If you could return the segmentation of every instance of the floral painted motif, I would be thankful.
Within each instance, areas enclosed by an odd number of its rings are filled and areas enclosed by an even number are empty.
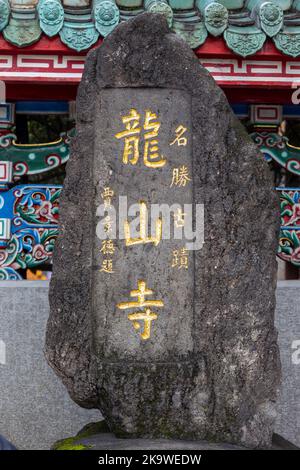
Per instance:
[[[280,191],[281,209],[281,229],[279,242],[278,255],[283,260],[290,262],[300,268],[300,188],[296,189],[286,188],[276,188]]]
[[[14,192],[15,202],[13,211],[14,215],[13,222],[14,226],[18,227],[25,223],[31,225],[56,226],[58,222],[58,201],[61,191],[61,187],[45,187],[40,189],[39,187],[23,187],[20,189],[15,189]]]
[[[282,260],[290,262],[295,266],[300,267],[300,230],[286,230],[282,229],[280,233],[279,247],[278,251],[278,255]]]
[[[51,262],[54,246],[58,233],[58,229],[53,229],[36,228],[32,229],[25,229],[13,235],[7,247],[0,250],[0,272],[2,269],[2,276],[6,270],[7,274],[13,275],[13,269],[15,273],[18,269],[35,268],[42,264],[48,264]],[[0,273],[0,280],[1,278],[1,271]]]
[[[21,278],[17,271],[21,269],[34,268],[42,264],[51,264],[54,246],[58,233],[58,224],[59,198],[61,191],[61,186],[25,186],[18,186],[9,191],[2,193],[2,197],[5,203],[0,210],[0,218],[5,217],[11,219],[11,238],[0,249],[0,279],[19,279]]]

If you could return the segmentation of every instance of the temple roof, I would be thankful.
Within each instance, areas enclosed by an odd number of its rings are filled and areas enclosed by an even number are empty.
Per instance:
[[[252,55],[261,49],[267,40],[273,41],[278,50],[289,56],[296,57],[300,56],[300,0],[217,0],[70,0],[0,0],[0,30],[5,40],[17,47],[24,47],[38,42],[42,35],[52,37],[59,35],[61,41],[71,49],[78,51],[87,50],[101,38],[106,37],[119,23],[145,11],[156,12],[164,14],[173,30],[187,41],[191,48],[197,48],[203,44],[209,36],[222,37],[228,47],[236,54],[244,57]]]

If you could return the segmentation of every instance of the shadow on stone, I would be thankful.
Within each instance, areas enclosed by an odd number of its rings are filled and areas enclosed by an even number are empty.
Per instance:
[[[117,438],[114,434],[110,432],[106,422],[103,420],[97,423],[91,423],[84,427],[76,436],[58,441],[52,446],[52,450],[249,450],[247,448],[227,443],[218,443],[203,441],[156,439],[130,439],[132,438],[123,439]],[[281,436],[277,434],[273,434],[272,445],[272,450],[299,450],[299,448],[285,439]]]

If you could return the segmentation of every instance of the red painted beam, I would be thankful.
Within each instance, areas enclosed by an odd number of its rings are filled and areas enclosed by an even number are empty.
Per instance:
[[[223,90],[225,93],[229,102],[232,104],[246,103],[247,104],[274,104],[281,105],[292,104],[292,93],[295,91],[288,88],[283,88],[280,90],[269,88],[270,89],[247,87],[232,87],[234,88],[223,87]]]
[[[33,100],[42,101],[53,100],[72,101],[76,99],[76,95],[78,86],[78,83],[74,83],[73,85],[60,82],[56,84],[51,84],[45,83],[40,84],[16,83],[12,83],[8,82],[6,86],[6,101],[28,101],[26,100],[35,101]]]
[[[75,99],[79,79],[82,69],[78,69],[77,65],[68,69],[61,68],[51,69],[51,62],[56,55],[60,62],[66,55],[70,61],[76,62],[76,58],[85,57],[87,51],[79,53],[68,48],[58,37],[52,38],[43,36],[36,44],[22,48],[18,48],[10,44],[0,37],[0,61],[2,56],[2,65],[0,69],[6,82],[7,92],[7,100],[36,100],[58,99],[71,100]],[[264,81],[255,82],[256,71],[260,61],[273,61],[281,64],[284,71],[286,63],[300,64],[300,59],[293,59],[280,53],[275,47],[272,41],[266,41],[263,49],[254,56],[244,59],[234,54],[228,48],[222,38],[209,37],[204,45],[195,50],[195,54],[202,60],[209,59],[211,64],[216,59],[216,75],[222,76],[218,80],[231,102],[258,103],[273,103],[279,104],[291,102],[291,84],[284,82],[274,83],[275,78],[282,75],[273,72],[273,83],[269,82],[267,77]],[[238,76],[244,63],[251,64],[252,60],[257,62],[255,66],[249,65],[249,70],[252,75],[252,82],[239,80]],[[231,83],[228,79],[228,72],[225,72],[223,84],[222,79],[224,72],[224,67],[229,69],[236,68],[237,81]],[[37,69],[32,68],[30,64],[32,58],[40,56],[45,59],[41,69],[36,65]],[[18,76],[20,61],[28,60],[30,65],[23,64],[21,68],[23,75]],[[15,69],[6,65],[7,58],[12,56]],[[218,68],[218,59],[228,61],[223,68]],[[70,72],[71,75],[59,76],[60,71]],[[242,71],[243,79],[247,78],[247,72]],[[30,56],[27,60],[16,55]],[[35,75],[35,70],[39,70],[44,73]],[[99,40],[95,47],[101,44],[103,40]],[[6,70],[7,66],[8,79],[5,78]],[[9,75],[12,69],[15,75]],[[299,77],[298,69],[295,73]],[[58,74],[52,73],[57,70]],[[271,63],[271,68],[275,67]],[[51,56],[48,60],[47,55]],[[48,69],[51,73],[47,74]]]
[[[7,101],[38,100],[58,100],[71,101],[76,99],[76,96],[78,84],[69,85],[60,83],[56,84],[43,84],[27,85],[25,87],[23,83],[15,84],[9,83],[7,86]],[[233,104],[237,103],[260,104],[292,104],[291,97],[293,90],[287,89],[278,90],[246,87],[222,87],[229,101]]]

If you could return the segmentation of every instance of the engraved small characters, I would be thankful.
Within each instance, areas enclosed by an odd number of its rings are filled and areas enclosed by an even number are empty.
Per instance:
[[[188,256],[189,254],[187,249],[185,248],[181,248],[181,249],[173,251],[172,265],[172,268],[176,268],[180,269],[185,268],[183,269],[188,269]]]
[[[170,187],[176,186],[181,187],[185,187],[187,183],[191,181],[191,179],[189,176],[189,172],[188,168],[184,165],[183,165],[178,168],[173,168],[172,181]]]
[[[100,252],[106,255],[108,254],[113,255],[115,251],[115,248],[113,240],[109,239],[105,240],[102,240],[102,246],[100,250]]]
[[[147,207],[145,201],[140,201],[140,236],[136,238],[131,238],[130,229],[130,225],[128,221],[124,221],[125,245],[130,246],[138,244],[142,244],[153,243],[156,247],[162,239],[162,219],[158,218],[155,223],[155,236],[146,237],[147,229]]]
[[[104,206],[107,208],[111,206],[111,202],[112,198],[114,195],[114,191],[109,187],[104,187],[103,194],[102,192],[101,196],[104,202]]]
[[[181,125],[180,125],[176,128],[175,133],[176,137],[175,138],[170,144],[170,146],[176,144],[179,146],[186,146],[187,144],[187,139],[184,135],[188,129]]]
[[[110,233],[112,230],[113,222],[110,216],[108,214],[104,219],[102,223],[103,223],[104,227],[104,231],[107,233]]]
[[[110,274],[114,273],[113,268],[113,260],[111,259],[104,259],[102,262],[102,264],[100,270],[102,272]]]
[[[145,340],[149,339],[151,335],[151,324],[153,320],[157,319],[157,313],[153,312],[149,307],[163,307],[164,305],[163,301],[159,300],[145,300],[145,297],[153,294],[153,290],[146,287],[146,282],[142,280],[138,280],[138,289],[130,291],[130,297],[137,297],[138,300],[135,301],[123,302],[117,304],[117,308],[124,310],[128,309],[137,308],[143,309],[145,306],[145,310],[141,310],[137,312],[128,314],[128,319],[133,322],[133,327],[137,330],[141,329],[140,321],[144,321],[144,329],[141,335],[141,339]]]
[[[185,219],[186,213],[185,213],[181,210],[183,209],[177,208],[177,210],[174,214],[174,221],[175,225],[177,228],[182,227],[184,227],[185,223]]]
[[[114,273],[114,263],[112,258],[115,252],[115,248],[113,239],[108,238],[106,239],[101,241],[100,255],[104,255],[105,258],[101,260],[100,272],[110,274]],[[111,206],[111,202],[114,195],[114,191],[108,186],[103,188],[103,193],[102,191],[101,196],[104,202],[104,208],[108,211]],[[105,231],[107,238],[111,233],[113,228],[114,222],[111,216],[107,215],[101,222],[103,225],[104,233]]]

